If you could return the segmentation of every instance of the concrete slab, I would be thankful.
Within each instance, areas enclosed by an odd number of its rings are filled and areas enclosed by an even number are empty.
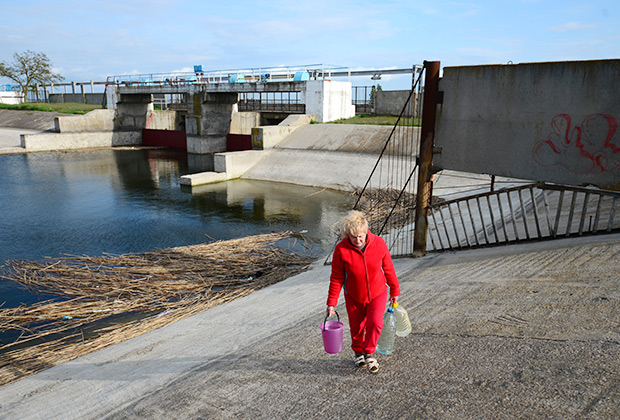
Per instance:
[[[414,333],[397,341],[394,355],[378,357],[382,368],[377,376],[353,367],[349,335],[344,338],[345,351],[336,355],[324,354],[319,327],[323,317],[330,268],[316,263],[309,271],[246,297],[0,388],[0,417],[26,419],[251,418],[256,419],[279,418],[614,418],[620,415],[620,329],[620,234],[439,254],[417,259],[395,260],[402,290],[401,303],[409,311]],[[342,298],[337,309],[346,324]]]
[[[40,130],[34,130],[15,128],[0,128],[0,154],[23,153],[25,152],[25,149],[21,147],[21,140],[20,138],[21,134],[35,134],[40,132]]]
[[[60,113],[38,111],[18,110],[0,109],[0,127],[9,128],[17,128],[21,129],[34,130],[38,132],[42,131],[53,130],[55,129],[55,117],[66,117],[69,115]]]

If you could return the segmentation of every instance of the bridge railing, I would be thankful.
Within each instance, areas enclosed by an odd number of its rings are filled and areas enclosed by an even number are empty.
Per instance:
[[[241,69],[215,70],[203,70],[201,66],[195,66],[193,72],[152,73],[144,74],[136,74],[108,76],[105,84],[109,85],[138,86],[182,85],[195,84],[228,83],[259,82],[284,81],[300,81],[330,78],[333,73],[346,71],[346,67],[318,64],[295,66],[264,67]]]

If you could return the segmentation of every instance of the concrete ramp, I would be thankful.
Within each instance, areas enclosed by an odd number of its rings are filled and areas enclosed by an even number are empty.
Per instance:
[[[266,152],[266,156],[243,174],[241,178],[293,183],[296,184],[346,190],[364,186],[393,128],[388,126],[325,124],[311,124],[299,128],[290,134],[274,148]],[[398,128],[408,132],[405,137],[417,142],[417,127]],[[402,133],[391,146],[388,153],[392,154],[401,149]],[[402,156],[403,160],[411,159],[411,156]]]
[[[393,130],[393,126],[334,124],[311,124],[300,127],[289,135],[278,144],[277,149],[316,150],[371,154],[378,156],[384,147],[385,143]],[[417,139],[419,127],[402,127],[398,130],[404,130],[408,133],[394,138],[394,144],[390,147],[391,151],[401,150],[399,142],[401,137]]]
[[[39,131],[54,130],[55,128],[55,118],[59,116],[67,117],[69,115],[60,113],[36,111],[12,110],[2,109],[4,110],[0,110],[0,127],[5,128],[15,128]]]

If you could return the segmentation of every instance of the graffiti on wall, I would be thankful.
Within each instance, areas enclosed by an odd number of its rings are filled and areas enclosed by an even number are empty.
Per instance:
[[[532,151],[533,158],[539,164],[545,166],[560,165],[573,174],[594,174],[606,172],[612,174],[614,178],[620,178],[620,140],[616,134],[619,122],[613,116],[605,114],[593,114],[588,116],[579,124],[574,125],[569,114],[558,114],[552,118],[551,123],[552,130],[545,140],[538,141]]]

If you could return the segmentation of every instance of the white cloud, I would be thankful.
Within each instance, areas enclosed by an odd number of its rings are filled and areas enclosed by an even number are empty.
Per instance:
[[[596,25],[592,24],[588,24],[581,22],[573,21],[575,22],[569,22],[559,25],[548,28],[549,31],[562,33],[577,30],[596,28]]]

